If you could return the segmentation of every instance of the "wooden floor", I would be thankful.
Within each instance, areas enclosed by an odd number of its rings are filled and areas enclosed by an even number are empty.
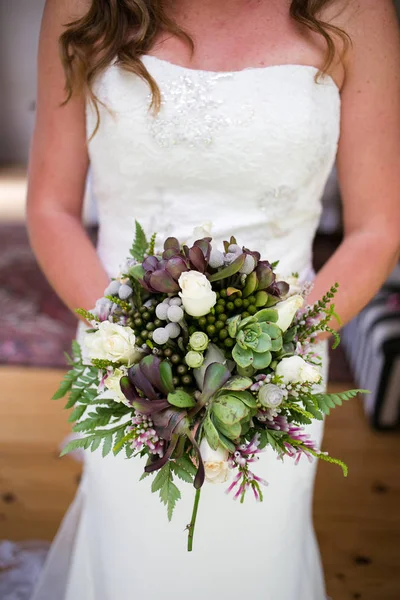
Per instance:
[[[354,401],[334,411],[327,424],[325,439],[325,448],[348,463],[350,470],[349,478],[344,480],[338,467],[322,464],[318,473],[315,504],[315,521],[322,552],[329,593],[334,600],[400,600],[400,487],[398,473],[400,449],[399,437],[395,434],[378,434],[371,431],[365,422],[359,401]],[[80,470],[79,464],[70,458],[58,459],[58,445],[69,430],[61,402],[53,402],[49,400],[62,375],[59,371],[0,368],[1,387],[0,398],[0,538],[19,540],[34,538],[52,539],[64,512],[72,499],[78,482]]]

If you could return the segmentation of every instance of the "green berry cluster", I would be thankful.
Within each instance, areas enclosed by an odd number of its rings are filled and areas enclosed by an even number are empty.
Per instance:
[[[141,346],[147,342],[152,340],[152,335],[154,330],[165,325],[165,321],[158,319],[155,313],[155,305],[148,307],[143,306],[133,313],[129,324],[135,333],[137,346]],[[189,386],[193,384],[193,378],[189,371],[190,370],[185,363],[184,356],[179,347],[174,341],[167,346],[158,350],[158,354],[161,358],[165,358],[171,363],[173,374],[173,382],[175,386]]]
[[[184,356],[180,355],[177,350],[168,347],[161,350],[161,357],[163,357],[169,361],[171,365],[173,374],[173,383],[175,387],[183,386],[187,387],[193,385],[193,378],[188,367],[185,363]]]
[[[191,334],[198,330],[204,331],[209,337],[212,342],[220,346],[224,345],[228,350],[233,348],[235,341],[229,336],[227,326],[227,321],[231,316],[240,315],[244,318],[257,313],[256,300],[255,296],[250,296],[244,299],[240,297],[238,293],[233,294],[229,296],[226,289],[221,289],[217,294],[217,302],[211,312],[206,316],[196,319],[195,324],[189,326],[189,333]]]
[[[151,340],[153,331],[158,327],[162,326],[162,322],[155,316],[155,306],[147,307],[143,306],[132,314],[129,324],[135,333],[137,346],[141,346],[146,343],[147,340]]]

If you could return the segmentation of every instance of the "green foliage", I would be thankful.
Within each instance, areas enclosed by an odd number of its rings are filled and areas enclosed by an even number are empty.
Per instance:
[[[119,306],[126,312],[130,312],[132,307],[130,303],[126,301],[122,300],[117,296],[109,295],[105,296],[105,298],[109,300],[115,304]]]
[[[134,278],[130,278],[130,284],[133,290],[133,300],[134,304],[137,309],[142,307],[143,306],[143,302],[142,297],[143,289],[139,282],[135,279]]]
[[[367,390],[356,389],[334,394],[314,394],[308,398],[314,401],[319,410],[327,415],[330,415],[330,410],[336,407],[342,405],[343,401],[347,401],[353,398],[359,394],[364,394],[371,393]]]
[[[117,368],[117,367],[121,366],[121,362],[114,362],[109,360],[101,359],[97,359],[93,358],[95,359],[91,359],[92,365],[98,369],[106,370],[109,367]]]
[[[160,501],[167,506],[168,519],[171,520],[176,503],[181,497],[180,491],[174,483],[173,480],[173,473],[175,469],[179,470],[180,476],[184,472],[190,474],[181,466],[181,462],[175,464],[180,464],[177,468],[172,466],[172,460],[163,466],[158,472],[152,484],[151,489],[153,493],[159,492]]]
[[[142,227],[138,221],[135,221],[136,230],[135,231],[135,238],[133,242],[132,246],[130,250],[130,254],[139,262],[143,262],[145,255],[149,248],[149,242],[148,242],[144,231]]]
[[[185,482],[189,483],[193,483],[194,478],[196,474],[196,468],[189,458],[186,456],[182,456],[181,458],[171,461],[170,464],[171,468],[175,475]]]
[[[97,387],[99,379],[98,369],[93,367],[85,367],[83,372],[78,376],[70,390],[68,402],[66,403],[65,408],[69,409],[75,406],[78,402],[86,405],[94,401],[97,395]]]
[[[74,432],[81,432],[94,431],[99,427],[104,427],[111,423],[115,423],[125,416],[132,414],[132,409],[122,404],[113,403],[110,399],[109,402],[112,402],[112,406],[97,406],[94,411],[89,413],[86,419],[76,424],[73,429]]]
[[[75,310],[75,313],[81,316],[87,320],[88,321],[94,321],[92,320],[99,322],[100,320],[99,318],[92,313],[83,309],[79,308]]]
[[[195,407],[196,403],[193,397],[189,394],[183,390],[176,390],[176,391],[168,393],[168,402],[172,405],[176,407],[183,408],[188,408]]]
[[[88,405],[94,403],[97,396],[97,387],[99,379],[98,369],[96,367],[84,365],[82,361],[81,348],[75,340],[72,345],[72,358],[68,357],[68,361],[72,368],[65,376],[59,388],[54,395],[53,399],[59,399],[69,393],[69,397],[65,406],[66,410],[75,407],[69,418],[69,422],[74,422],[79,420],[84,414]]]
[[[335,306],[332,301],[338,290],[339,284],[335,283],[325,295],[312,306],[307,311],[304,315],[302,315],[300,320],[305,320],[310,317],[315,318],[321,317],[321,315],[324,315],[317,324],[311,327],[297,323],[298,327],[298,338],[300,342],[310,338],[315,334],[322,331],[330,333],[334,338],[334,343],[332,347],[334,349],[340,344],[340,337],[339,333],[331,328],[329,324],[332,319],[336,319],[340,326],[341,324],[340,317],[335,311]]]
[[[323,413],[319,410],[319,406],[317,402],[313,400],[312,396],[309,398],[305,397],[304,396],[301,400],[307,412],[311,414],[313,418],[319,420],[323,420]]]
[[[273,450],[279,455],[286,452],[284,444],[288,437],[286,433],[281,431],[272,430],[266,429],[257,431],[260,435],[260,449],[264,448],[269,444]]]
[[[291,404],[286,406],[291,414],[293,420],[301,424],[311,424],[313,417],[311,413],[303,409],[295,404]]]
[[[97,430],[88,436],[76,439],[68,443],[61,453],[61,457],[79,448],[90,449],[92,452],[98,448],[103,441],[103,446],[102,453],[103,457],[107,455],[111,451],[115,434],[122,429],[124,431],[128,423],[123,423],[111,429],[101,430]]]
[[[151,236],[148,252],[149,255],[154,255],[155,251],[155,245],[157,234],[158,233],[153,233],[152,238]]]
[[[78,380],[84,371],[85,367],[82,363],[82,359],[81,350],[78,342],[74,341],[72,343],[72,357],[66,355],[68,364],[73,367],[64,377],[64,378],[58,389],[53,396],[52,399],[55,400],[62,398],[70,391],[72,387]]]
[[[335,464],[341,467],[343,472],[344,477],[347,477],[348,473],[348,468],[346,464],[342,461],[338,459],[334,458],[323,452],[317,452],[313,450],[301,443],[295,440],[291,440],[289,437],[289,443],[296,447],[303,448],[306,452],[319,459],[332,464]]]
[[[134,438],[135,434],[133,432],[129,432],[125,435],[125,431],[122,429],[117,432],[114,440],[113,453],[116,456],[124,447],[124,446],[128,445],[130,441]]]
[[[218,432],[210,417],[208,413],[204,421],[203,426],[204,433],[208,443],[212,449],[217,450],[219,443],[219,436]]]

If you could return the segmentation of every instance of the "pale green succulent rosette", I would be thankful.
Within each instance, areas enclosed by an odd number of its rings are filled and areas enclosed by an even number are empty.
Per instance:
[[[245,435],[247,434],[251,426],[251,420],[257,412],[257,402],[255,396],[249,391],[252,381],[249,377],[233,376],[224,384],[220,388],[214,396],[209,406],[206,417],[203,424],[204,432],[208,442],[213,449],[217,449],[220,444],[225,448],[231,452],[235,452],[235,443]]]
[[[232,357],[238,366],[244,369],[251,367],[257,370],[267,369],[273,360],[273,353],[279,352],[283,347],[282,330],[275,324],[278,320],[278,312],[272,308],[267,308],[259,311],[254,315],[243,319],[239,314],[228,321],[228,332],[231,338],[235,339],[236,343],[232,351]]]

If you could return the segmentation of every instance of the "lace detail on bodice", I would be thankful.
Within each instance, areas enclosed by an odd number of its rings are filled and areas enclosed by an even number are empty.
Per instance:
[[[158,231],[161,237],[175,235],[182,239],[189,238],[194,227],[206,221],[213,221],[213,236],[220,242],[234,231],[240,244],[259,249],[271,261],[281,259],[280,272],[304,271],[310,266],[312,242],[321,212],[321,196],[335,159],[340,129],[340,93],[332,77],[324,76],[320,83],[315,83],[316,67],[301,65],[282,65],[224,73],[190,70],[150,56],[144,56],[143,61],[160,86],[162,101],[160,113],[155,116],[149,111],[150,99],[149,88],[144,81],[113,63],[96,82],[96,92],[105,106],[100,105],[101,122],[99,130],[89,145],[93,187],[98,206],[100,224],[99,253],[109,273],[114,274],[128,252],[135,218],[140,220],[148,232]],[[88,103],[87,126],[89,136],[95,125],[95,113]]]
[[[224,109],[224,103],[222,99],[214,96],[213,92],[220,81],[226,79],[235,77],[232,73],[212,73],[201,72],[194,78],[189,74],[180,74],[175,79],[167,80],[162,80],[158,83],[163,91],[161,113],[155,116],[149,115],[150,130],[155,140],[163,147],[170,147],[180,143],[192,147],[203,147],[211,145],[216,134],[222,129],[234,125],[245,125],[254,115],[254,110],[251,103],[236,105],[234,114],[227,113]],[[147,101],[152,102],[150,93]]]

